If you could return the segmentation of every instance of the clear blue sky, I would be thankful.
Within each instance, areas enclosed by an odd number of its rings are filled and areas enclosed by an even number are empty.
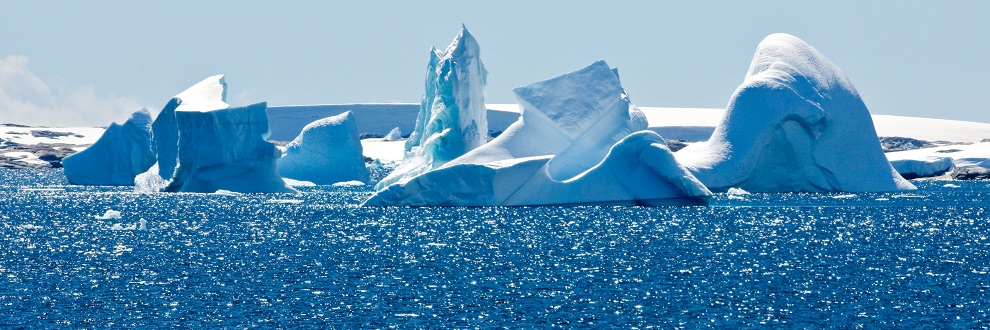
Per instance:
[[[682,4],[657,1],[442,1],[266,2],[244,1],[22,1],[4,3],[0,27],[0,122],[58,125],[106,125],[111,120],[121,121],[140,105],[156,111],[172,96],[208,75],[226,73],[231,104],[240,105],[267,100],[272,105],[378,102],[418,102],[423,92],[423,79],[430,46],[446,47],[464,22],[479,41],[488,72],[487,103],[515,103],[510,89],[572,71],[601,58],[620,69],[623,82],[634,103],[644,106],[679,107],[724,107],[736,86],[742,81],[757,43],[770,33],[785,32],[803,38],[846,72],[873,113],[906,115],[990,122],[990,12],[990,1],[832,1],[819,3],[774,1],[686,1]]]

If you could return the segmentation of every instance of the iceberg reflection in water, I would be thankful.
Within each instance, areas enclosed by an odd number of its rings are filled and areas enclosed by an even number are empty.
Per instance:
[[[68,186],[59,170],[0,170],[0,241],[0,325],[16,327],[263,326],[420,327],[531,326],[715,327],[724,328],[764,324],[803,327],[987,327],[990,236],[989,183],[978,181],[916,181],[919,190],[906,193],[819,194],[716,194],[708,207],[361,208],[356,206],[371,194],[370,187],[300,187],[301,194],[135,194],[128,189]],[[120,217],[96,219],[108,210],[120,211]],[[145,218],[146,230],[129,229]]]

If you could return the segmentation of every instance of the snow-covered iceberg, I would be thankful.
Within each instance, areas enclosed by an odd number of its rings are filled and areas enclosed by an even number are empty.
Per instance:
[[[362,145],[358,135],[357,128],[353,114],[349,111],[342,114],[322,119],[307,125],[299,136],[286,146],[283,156],[278,161],[278,172],[282,177],[325,185],[348,181],[358,181],[366,183],[369,181],[369,173],[364,161]]]
[[[772,34],[760,43],[744,81],[731,97],[724,117],[707,142],[690,146],[676,153],[677,159],[711,190],[723,191],[735,186],[752,192],[821,191],[843,191],[858,192],[915,189],[895,171],[884,156],[868,110],[855,88],[840,69],[804,41],[788,34]]]
[[[451,162],[451,164],[492,162],[502,160],[548,155],[555,155],[550,170],[557,176],[572,176],[597,164],[605,155],[613,144],[630,134],[648,127],[646,119],[642,112],[630,102],[616,74],[605,61],[599,60],[584,68],[558,77],[513,89],[521,109],[521,117],[489,143]]]
[[[276,172],[276,163],[281,154],[275,145],[265,140],[268,134],[266,103],[260,103],[243,107],[209,109],[220,104],[203,103],[205,108],[193,107],[185,108],[181,106],[174,112],[178,134],[178,164],[171,182],[164,190],[172,192],[201,192],[212,193],[220,190],[243,193],[256,192],[294,192]]]
[[[466,28],[462,27],[461,31],[451,44],[442,52],[434,48],[430,51],[431,58],[428,66],[425,84],[425,93],[417,119],[415,128],[406,142],[406,154],[401,165],[375,187],[381,189],[395,182],[403,182],[417,175],[436,168],[486,143],[488,139],[487,110],[484,101],[484,94],[487,72],[480,58],[480,47],[475,39]]]
[[[156,158],[152,145],[151,113],[146,109],[142,108],[132,114],[128,120],[123,124],[112,123],[103,134],[93,145],[82,151],[63,159],[64,172],[70,184],[91,185],[112,185],[123,186],[134,185],[135,177],[149,168],[155,163]]]
[[[402,137],[401,129],[399,127],[395,127],[387,134],[381,139],[384,141],[397,141],[401,139]]]
[[[641,131],[647,127],[645,117],[631,104],[614,71],[602,60],[580,70],[513,90],[522,108],[522,117],[494,140],[436,169],[417,176],[408,181],[389,185],[364,203],[368,206],[402,205],[407,206],[494,206],[599,204],[618,205],[669,205],[703,203],[711,193],[684,168],[677,164],[662,138],[654,132]]]

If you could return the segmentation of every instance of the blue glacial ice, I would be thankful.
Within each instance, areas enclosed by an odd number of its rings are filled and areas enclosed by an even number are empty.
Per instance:
[[[375,187],[381,189],[395,182],[404,182],[417,175],[436,168],[486,143],[488,138],[487,110],[484,101],[484,94],[487,72],[480,58],[480,48],[475,38],[463,26],[459,34],[445,51],[431,50],[425,85],[425,92],[415,127],[405,145],[406,152],[402,164]]]
[[[102,185],[125,186],[134,185],[135,177],[139,174],[149,169],[156,161],[155,153],[152,147],[152,126],[151,115],[147,109],[142,108],[132,114],[128,120],[123,124],[112,123],[103,134],[93,145],[82,151],[67,157],[62,162],[65,174],[70,184],[87,185]]]
[[[274,144],[265,140],[268,135],[268,127],[265,102],[242,107],[209,108],[220,105],[217,103],[202,103],[204,107],[180,107],[174,112],[179,139],[178,144],[178,163],[175,173],[165,191],[176,192],[199,192],[212,193],[220,190],[241,193],[268,192],[294,192],[276,172],[276,163],[281,154]]]
[[[735,187],[754,192],[788,192],[795,191],[814,192],[837,191],[862,192],[914,189],[913,185],[901,177],[888,162],[879,143],[870,113],[855,88],[842,71],[815,49],[796,37],[785,34],[774,34],[765,38],[758,47],[745,79],[731,97],[724,117],[707,142],[690,146],[676,153],[676,158],[712,191],[723,191]]]
[[[171,99],[156,118],[153,124],[154,137],[158,158],[157,168],[160,176],[166,180],[172,177],[178,157],[178,132],[175,117],[175,111],[186,109],[220,109],[230,107],[226,102],[226,92],[227,86],[223,75],[214,75],[203,80],[180,93]]]
[[[342,114],[322,119],[309,124],[303,129],[301,134],[286,146],[283,156],[278,160],[278,172],[282,177],[325,185],[348,181],[359,181],[365,183],[369,182],[369,173],[364,161],[363,150],[358,134],[355,118],[352,112],[348,111]]]

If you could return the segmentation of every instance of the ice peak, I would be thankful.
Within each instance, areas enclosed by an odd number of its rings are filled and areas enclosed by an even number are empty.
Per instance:
[[[828,191],[868,192],[914,189],[912,185],[895,172],[887,160],[879,143],[869,111],[851,83],[842,71],[815,49],[797,37],[782,33],[769,35],[759,44],[743,83],[738,87],[730,99],[725,115],[708,142],[687,147],[677,153],[678,159],[710,189],[718,191],[734,187],[756,192]]]
[[[442,52],[432,49],[424,86],[425,92],[414,130],[405,144],[406,155],[402,165],[381,181],[375,188],[381,189],[394,182],[407,180],[414,176],[436,168],[486,143],[488,138],[487,113],[484,101],[484,90],[487,72],[480,58],[480,46],[467,30],[465,26],[449,46]]]
[[[454,40],[448,47],[444,53],[448,56],[454,58],[466,56],[478,56],[480,51],[480,47],[477,41],[464,25],[462,23],[462,28],[457,36]]]
[[[205,111],[228,108],[229,106],[226,102],[227,85],[223,74],[208,77],[175,96],[178,101],[179,105],[176,111]]]
[[[775,33],[764,38],[758,45],[745,80],[774,80],[794,86],[813,89],[804,92],[804,94],[817,94],[832,90],[846,90],[856,94],[856,90],[842,71],[817,50],[798,37],[784,33]]]
[[[152,117],[150,111],[146,107],[142,107],[142,108],[134,112],[129,118],[126,122],[130,122],[139,127],[147,127],[150,131],[152,123]]]
[[[625,111],[625,107],[616,107],[615,104],[623,100],[618,96],[623,95],[624,91],[616,75],[604,60],[598,60],[585,68],[553,78],[513,89],[517,99],[523,110],[531,113],[538,112],[545,115],[573,139],[585,131],[600,119],[592,116],[581,115],[596,113],[604,109]]]

